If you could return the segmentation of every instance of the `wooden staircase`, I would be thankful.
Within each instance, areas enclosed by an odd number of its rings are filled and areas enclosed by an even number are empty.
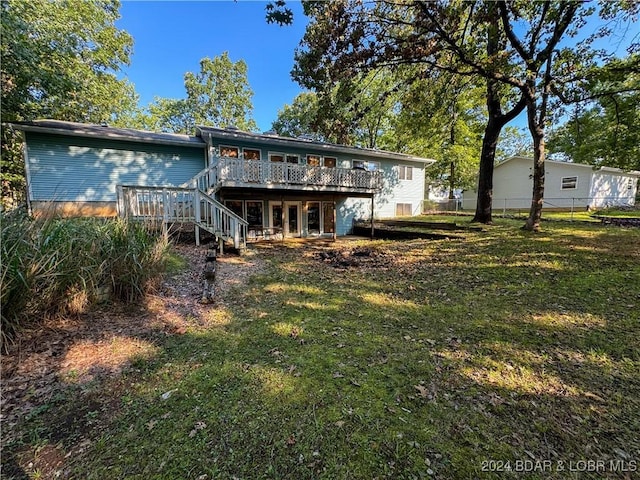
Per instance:
[[[215,236],[221,247],[224,242],[232,242],[235,249],[243,250],[246,246],[247,222],[212,196],[215,192],[215,167],[204,170],[181,187],[155,187],[118,185],[117,190],[117,205],[119,216],[160,226],[166,233],[170,224],[193,224],[196,228],[196,244],[200,243],[199,229],[205,230]]]

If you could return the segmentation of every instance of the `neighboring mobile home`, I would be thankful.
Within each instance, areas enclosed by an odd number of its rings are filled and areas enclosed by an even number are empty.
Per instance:
[[[545,160],[545,180],[544,209],[598,208],[614,206],[634,205],[637,191],[640,172],[634,171],[626,172],[620,169],[607,167],[596,168],[590,165],[549,160]],[[531,205],[533,182],[533,159],[526,157],[512,157],[496,165],[494,170],[493,187],[493,208],[497,210],[529,209]],[[472,210],[476,209],[477,192],[473,190],[463,192],[463,209]]]
[[[192,223],[224,239],[243,242],[247,238],[345,235],[351,231],[353,220],[374,216],[378,218],[419,214],[424,194],[424,170],[433,160],[397,153],[312,141],[302,138],[282,137],[272,133],[256,134],[229,128],[196,127],[195,136],[150,132],[51,120],[13,123],[13,127],[25,133],[25,160],[30,208],[35,212],[54,211],[67,215],[110,216],[118,214],[140,219]]]

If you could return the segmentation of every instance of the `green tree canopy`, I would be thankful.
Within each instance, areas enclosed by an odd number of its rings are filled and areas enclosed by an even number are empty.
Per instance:
[[[57,2],[44,0],[4,1],[0,4],[2,39],[0,44],[1,94],[2,118],[4,122],[33,120],[39,118],[52,118],[61,120],[98,123],[103,122],[116,123],[136,107],[137,99],[132,85],[116,76],[121,67],[129,63],[133,40],[129,34],[114,27],[119,15],[119,2],[115,0],[69,0]],[[2,129],[2,197],[24,186],[23,162],[18,138],[8,129]]]
[[[233,125],[243,130],[252,131],[257,129],[257,125],[252,116],[253,105],[251,100],[253,93],[250,88],[247,77],[247,67],[245,61],[232,62],[226,52],[213,58],[203,58],[200,62],[200,69],[199,73],[187,72],[184,77],[186,99],[176,99],[156,98],[148,107],[141,122],[154,130],[189,134],[193,134],[196,125],[204,125],[216,127],[224,127]]]
[[[560,158],[580,163],[621,168],[627,170],[640,170],[640,54],[634,53],[623,59],[616,59],[598,68],[590,81],[578,92],[574,109],[569,119],[550,135],[549,146],[550,153]]]
[[[115,22],[119,17],[119,2],[98,0],[68,0],[64,2],[53,2],[42,0],[3,2],[1,6],[2,38],[1,48],[2,114],[4,121],[27,120],[46,117],[72,121],[99,122],[113,120],[121,113],[133,107],[136,100],[132,85],[116,78],[116,72],[129,63],[133,40],[129,34],[115,27]]]

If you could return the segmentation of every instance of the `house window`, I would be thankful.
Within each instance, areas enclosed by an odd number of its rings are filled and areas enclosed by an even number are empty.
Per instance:
[[[379,171],[381,167],[380,162],[374,161],[368,161],[367,164],[367,170],[370,171]]]
[[[308,234],[313,235],[320,234],[321,228],[321,215],[320,202],[309,202],[307,205],[307,222]]]
[[[321,157],[317,155],[306,155],[307,165],[312,166],[320,166],[321,164]]]
[[[562,177],[561,182],[561,189],[563,190],[572,189],[576,189],[577,187],[577,181],[578,177],[577,176],[573,176],[571,177]]]
[[[410,166],[401,165],[398,167],[399,175],[399,180],[412,180],[412,167]]]
[[[248,200],[245,202],[246,206],[246,219],[248,223],[249,228],[254,227],[263,227],[263,201],[250,201]]]
[[[294,155],[288,154],[286,156],[286,162],[292,164],[299,164],[300,160],[298,155]]]
[[[260,160],[261,158],[261,152],[259,149],[243,148],[243,158],[246,160]]]
[[[323,233],[334,233],[335,229],[334,214],[334,202],[323,202]]]
[[[243,201],[241,200],[227,200],[224,202],[226,207],[242,218],[244,218],[243,205]]]
[[[366,168],[366,164],[367,162],[360,160],[352,160],[352,168],[354,169],[365,170]]]
[[[239,149],[238,147],[226,146],[220,145],[220,157],[237,158],[239,158]]]
[[[337,164],[337,158],[333,157],[324,157],[323,162],[324,167],[335,168]]]
[[[410,203],[397,203],[396,206],[396,216],[411,216],[412,214],[412,204]]]
[[[269,156],[269,160],[272,162],[284,162],[284,158],[285,158],[284,154],[280,153],[271,153],[270,151]]]
[[[627,186],[627,190],[630,191],[634,190],[633,189],[633,183],[634,183],[632,178],[628,178]]]

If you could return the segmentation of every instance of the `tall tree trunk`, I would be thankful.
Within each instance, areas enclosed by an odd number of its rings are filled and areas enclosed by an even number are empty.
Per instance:
[[[544,199],[545,167],[545,146],[544,131],[537,126],[532,133],[534,148],[533,186],[532,199],[529,215],[523,229],[531,231],[538,231],[540,227],[540,223]]]
[[[500,133],[503,127],[523,111],[526,105],[523,94],[516,105],[507,113],[503,115],[501,106],[500,83],[496,80],[487,78],[487,103],[488,119],[484,134],[479,169],[476,212],[472,221],[488,224],[492,223],[493,172],[497,145]],[[499,27],[495,3],[487,2],[491,24],[487,32],[487,53],[489,58],[505,50],[505,40]]]
[[[456,177],[455,179],[456,169],[455,160],[451,160],[450,164],[449,181],[449,193],[448,198],[451,200],[455,198],[454,192],[456,183]],[[450,146],[454,146],[456,141],[455,130],[455,126],[457,119],[457,112],[458,111],[454,112],[451,126],[450,131]]]
[[[529,216],[523,228],[524,230],[535,231],[539,231],[544,199],[545,167],[545,132],[544,127],[546,122],[548,101],[550,93],[552,57],[551,54],[546,62],[546,69],[543,86],[541,103],[538,111],[537,107],[535,78],[532,74],[527,82],[527,86],[523,93],[527,100],[527,114],[528,126],[533,139],[534,153],[533,182],[532,199]]]
[[[492,222],[493,175],[496,149],[500,133],[503,125],[500,119],[500,115],[495,113],[492,116],[490,107],[489,119],[486,126],[483,139],[479,170],[476,211],[472,221],[488,224]]]

